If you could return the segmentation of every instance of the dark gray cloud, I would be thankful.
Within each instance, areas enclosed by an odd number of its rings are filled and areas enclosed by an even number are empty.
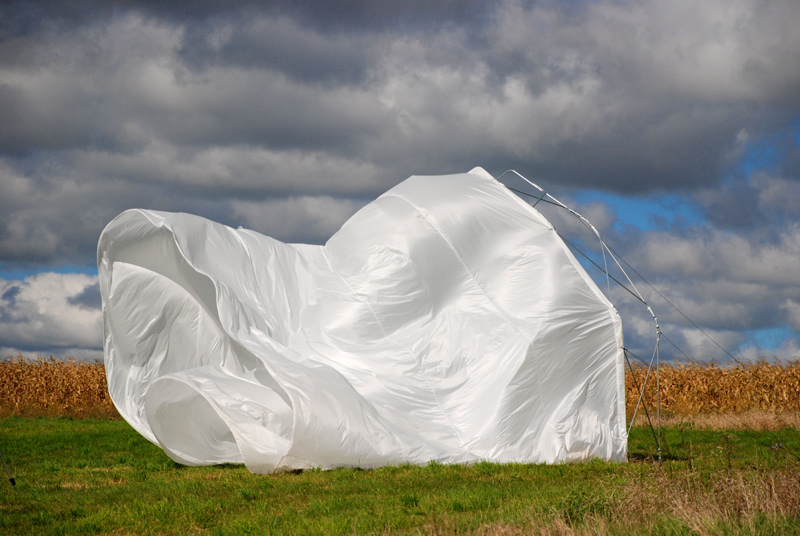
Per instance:
[[[714,189],[705,189],[694,194],[693,198],[703,210],[711,225],[717,228],[736,231],[739,235],[748,237],[749,242],[762,244],[779,241],[786,228],[800,224],[800,180],[778,176],[764,172],[756,172],[747,177],[735,177]]]
[[[800,300],[796,282],[798,208],[800,199],[800,4],[792,0],[702,3],[647,0],[580,2],[451,1],[445,2],[229,2],[85,1],[19,1],[0,4],[0,261],[0,267],[93,266],[98,233],[118,212],[134,207],[193,212],[233,226],[243,225],[284,240],[322,243],[357,208],[409,175],[459,172],[480,164],[495,175],[513,167],[568,197],[580,189],[614,193],[634,201],[674,193],[696,208],[697,218],[652,213],[645,228],[635,228],[603,201],[579,206],[613,243],[707,326],[735,346],[749,341],[745,331],[780,326],[800,329]],[[678,316],[667,312],[664,320],[682,330],[687,324]],[[556,223],[570,233],[575,223],[554,215]],[[704,348],[688,331],[681,342]],[[75,306],[75,293],[62,295],[68,306]]]
[[[101,309],[101,297],[98,283],[86,287],[78,294],[67,298],[68,305],[74,305],[88,309]]]
[[[758,205],[759,192],[754,185],[743,179],[739,179],[731,182],[724,187],[717,190],[707,190],[696,195],[696,199],[704,206],[706,215],[713,224],[721,228],[748,229],[756,226],[765,219],[765,215]]]
[[[159,0],[76,0],[69,2],[54,0],[13,0],[0,5],[0,36],[18,36],[45,32],[62,27],[74,28],[130,13],[171,23],[197,25],[209,21],[217,23],[238,19],[258,17],[290,18],[321,32],[358,32],[364,29],[381,30],[393,29],[406,32],[432,31],[443,25],[478,25],[490,19],[499,1],[451,0],[440,2],[428,2],[421,0],[391,0],[380,2],[361,0],[346,2],[322,2],[303,0],[271,0],[260,2],[249,0],[200,0],[187,3],[178,3]]]
[[[287,17],[260,19],[242,17],[220,24],[216,20],[188,26],[183,33],[177,54],[188,67],[200,71],[213,67],[235,67],[243,69],[261,69],[280,72],[292,79],[312,84],[333,86],[365,83],[371,62],[378,60],[382,48],[380,36],[366,33],[337,33],[330,35],[321,34]]]
[[[13,306],[16,302],[16,296],[20,293],[21,287],[17,285],[12,285],[5,290],[0,297],[3,301],[8,302],[9,305]]]

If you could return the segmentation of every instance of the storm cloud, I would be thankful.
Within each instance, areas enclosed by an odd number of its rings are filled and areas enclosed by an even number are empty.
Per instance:
[[[92,276],[97,238],[111,218],[130,207],[189,212],[293,242],[322,243],[359,207],[409,175],[463,172],[479,164],[495,175],[515,168],[587,214],[617,251],[696,322],[741,355],[762,353],[763,333],[781,333],[785,338],[767,349],[788,358],[796,351],[800,317],[800,37],[800,4],[792,0],[525,2],[520,1],[384,2],[172,2],[122,1],[4,2],[0,9],[0,267],[4,272],[0,346],[10,351],[97,352],[101,344],[90,281],[74,279]],[[662,316],[674,339],[696,358],[725,358],[679,314],[663,303]],[[626,207],[655,206],[666,196],[677,196],[692,214],[682,218],[667,205],[637,221],[625,213]],[[650,330],[627,314],[637,308],[613,289],[633,342]],[[574,220],[548,213],[564,235],[589,246]],[[31,293],[47,278],[56,308],[49,312]],[[56,328],[62,306],[80,311],[63,322],[83,322],[82,327]],[[591,203],[580,196],[586,191],[596,194]]]

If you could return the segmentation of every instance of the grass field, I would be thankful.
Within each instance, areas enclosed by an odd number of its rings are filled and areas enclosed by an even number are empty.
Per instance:
[[[177,465],[120,420],[10,417],[1,420],[2,445],[18,483],[0,486],[0,534],[563,534],[800,534],[800,465],[791,453],[800,451],[800,432],[794,428],[771,432],[698,430],[688,426],[665,428],[665,438],[671,452],[661,464],[653,460],[654,450],[648,429],[635,426],[630,439],[631,463],[624,464],[601,462],[567,465],[501,465],[480,463],[468,466],[403,466],[369,470],[344,469],[254,476],[240,466],[190,468]]]
[[[367,470],[345,469],[253,476],[243,466],[181,467],[119,419],[107,395],[103,365],[45,360],[30,362],[17,359],[0,362],[0,444],[17,484],[0,481],[0,534],[488,534],[800,534],[800,397],[797,364],[723,368],[694,366],[662,368],[663,461],[658,463],[652,429],[635,425],[629,439],[630,463],[594,462],[570,465],[475,464],[468,466],[404,466]],[[629,386],[628,409],[634,404]]]

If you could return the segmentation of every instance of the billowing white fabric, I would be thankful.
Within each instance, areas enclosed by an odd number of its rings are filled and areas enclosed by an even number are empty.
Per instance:
[[[571,254],[547,220],[478,167],[467,174],[411,177],[359,211],[323,246],[286,244],[245,229],[236,230],[193,215],[140,210],[125,211],[107,226],[99,241],[98,260],[105,325],[105,361],[110,394],[123,417],[137,430],[182,464],[244,463],[251,471],[260,473],[299,468],[438,462],[549,462],[626,458],[621,322],[616,311]]]

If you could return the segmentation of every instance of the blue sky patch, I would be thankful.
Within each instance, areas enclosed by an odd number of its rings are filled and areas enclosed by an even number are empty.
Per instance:
[[[8,268],[0,264],[0,278],[7,280],[23,280],[27,277],[38,274],[43,273],[76,274],[97,275],[98,273],[97,268],[93,266],[77,266],[73,265],[51,266],[39,266],[22,269],[23,268]]]
[[[615,228],[622,232],[627,225],[644,231],[660,230],[697,225],[704,221],[704,217],[698,207],[686,198],[673,194],[662,194],[657,196],[637,197],[626,197],[618,194],[591,190],[576,193],[575,198],[579,203],[597,202],[606,204],[612,208],[617,218]]]
[[[766,350],[777,350],[786,339],[798,339],[800,335],[792,329],[784,326],[785,327],[773,327],[749,331],[747,334],[749,339],[757,346]]]

